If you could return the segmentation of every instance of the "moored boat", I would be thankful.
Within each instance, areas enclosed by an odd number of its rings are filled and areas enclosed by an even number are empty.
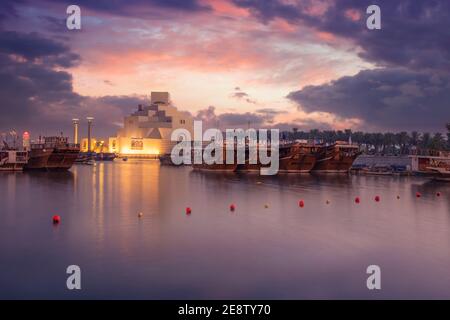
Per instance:
[[[66,170],[70,169],[77,158],[80,151],[80,149],[78,145],[68,143],[68,138],[64,137],[45,137],[45,144],[53,147],[53,151],[48,160],[47,165],[47,170]]]
[[[327,146],[323,146],[323,152],[321,156],[317,161],[311,172],[324,173],[348,173],[353,163],[356,159],[361,153],[359,150],[359,146],[351,144],[344,142],[337,141],[336,143]]]
[[[31,149],[29,152],[29,158],[27,163],[24,168],[26,170],[42,170],[46,169],[47,163],[49,158],[53,151],[53,149],[51,148],[45,148],[43,144],[38,144],[40,145],[32,145]]]
[[[447,165],[445,166],[428,167],[426,168],[432,172],[433,172],[433,178],[436,180],[448,182],[450,182],[450,166]]]
[[[96,162],[97,161],[112,161],[118,156],[114,153],[104,152],[99,152],[101,153],[96,153],[94,158]]]
[[[238,165],[235,158],[236,152],[234,154],[233,164],[228,164],[226,163],[227,155],[226,148],[227,147],[223,146],[223,159],[222,163],[212,163],[210,164],[206,163],[203,157],[205,150],[205,149],[201,150],[202,154],[202,163],[198,164],[199,163],[195,163],[195,153],[200,151],[193,150],[193,155],[194,153],[193,160],[193,165],[192,165],[195,170],[221,171],[230,172],[234,172],[238,169]]]
[[[28,160],[28,152],[24,151],[8,150],[0,150],[0,171],[22,171],[24,167]]]
[[[446,152],[437,152],[437,155],[414,155],[410,156],[411,158],[412,170],[416,175],[425,176],[429,176],[434,177],[438,174],[446,173],[445,169],[450,167],[450,154]]]
[[[290,143],[286,144],[279,145],[279,167],[278,172],[283,173],[310,173],[316,162],[318,157],[319,147],[312,145],[296,143]],[[260,163],[259,156],[257,156],[256,163],[251,163],[248,150],[246,150],[245,163],[238,165],[237,170],[242,172],[255,171],[259,172],[261,168],[268,167],[270,165],[263,165]]]
[[[80,150],[79,145],[68,143],[68,138],[57,136],[55,137],[44,137],[43,140],[39,138],[39,143],[31,144],[30,157],[28,164],[23,169],[30,170],[66,170],[70,169],[77,158]]]
[[[279,163],[278,172],[283,173],[309,173],[315,165],[317,159],[321,158],[324,151],[323,147],[318,145],[306,144],[296,142],[294,143],[283,144],[279,146]],[[205,164],[207,163],[197,164],[193,164],[194,169],[218,171],[259,172],[263,168],[268,168],[271,164],[263,165],[260,160],[259,154],[261,146],[257,147],[256,158],[252,155],[247,145],[245,151],[244,163],[237,164],[237,152],[235,147],[234,150],[234,159],[233,164],[226,164],[226,147],[223,147],[223,163]],[[268,157],[270,154],[270,148],[268,151]]]

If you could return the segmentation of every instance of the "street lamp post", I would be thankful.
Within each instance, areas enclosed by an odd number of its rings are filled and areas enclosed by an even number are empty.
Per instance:
[[[90,155],[91,151],[91,137],[92,123],[94,119],[93,117],[88,117],[86,118],[88,122],[88,152]]]
[[[74,127],[74,131],[73,138],[74,144],[78,144],[78,129],[79,119],[75,118],[73,119],[72,120]]]

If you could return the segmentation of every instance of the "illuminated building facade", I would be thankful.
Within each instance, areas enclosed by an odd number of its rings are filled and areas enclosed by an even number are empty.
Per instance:
[[[97,140],[96,138],[91,138],[91,151],[97,153],[105,153],[109,152],[109,149],[108,145],[105,141],[101,140]],[[80,151],[83,152],[88,152],[89,148],[88,138],[84,138],[81,140]]]
[[[171,135],[172,131],[179,128],[183,128],[189,131],[193,136],[193,117],[187,112],[178,111],[172,104],[170,100],[170,96],[168,92],[151,92],[151,98],[150,105],[146,106],[142,105],[138,105],[138,110],[124,118],[123,128],[117,131],[117,137],[111,137],[108,142],[109,152],[117,153],[121,156],[144,158],[151,158],[170,153],[173,146],[176,142],[171,142]]]

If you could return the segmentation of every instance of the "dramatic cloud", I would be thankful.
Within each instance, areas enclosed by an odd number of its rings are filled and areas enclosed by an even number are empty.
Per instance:
[[[209,106],[208,108],[198,111],[194,118],[197,120],[202,120],[205,127],[207,128],[211,127],[223,129],[230,128],[246,128],[249,126],[252,128],[266,127],[272,123],[275,115],[278,114],[271,109],[263,110],[259,110],[255,112],[235,113],[237,112],[227,112],[220,114],[216,114],[216,108],[213,106]]]
[[[197,0],[135,0],[121,1],[99,0],[94,1],[88,0],[79,0],[75,3],[82,8],[87,8],[96,11],[114,15],[134,17],[143,18],[147,18],[151,17],[158,18],[158,13],[161,13],[161,10],[165,10],[165,12],[176,11],[181,13],[186,12],[209,11],[210,7]],[[60,2],[57,0],[52,0],[55,2]]]
[[[320,33],[352,41],[358,49],[360,57],[377,65],[379,69],[362,71],[353,77],[345,77],[324,85],[306,86],[302,90],[291,92],[288,97],[299,104],[300,109],[310,112],[323,111],[332,113],[340,117],[352,118],[357,117],[373,128],[441,130],[443,123],[450,118],[449,109],[448,80],[450,76],[450,2],[446,0],[413,0],[391,1],[353,0],[319,1],[280,1],[234,0],[235,4],[248,10],[265,24],[279,18],[294,24],[303,25],[314,28]],[[370,4],[378,4],[382,11],[382,30],[376,31],[368,30],[365,26],[367,16],[365,10]]]
[[[450,7],[450,2],[446,0],[403,0],[399,1],[383,0],[373,0],[295,1],[269,0],[265,1],[253,0],[233,0],[237,5],[247,8],[256,16],[265,22],[278,18],[284,19],[292,23],[307,25],[323,32],[352,40],[361,50],[361,57],[381,65],[396,66],[400,65],[415,68],[432,68],[450,66],[450,21],[449,17]],[[378,31],[368,30],[366,26],[366,7],[374,4],[380,5],[382,16],[382,30]]]
[[[2,53],[20,56],[28,61],[41,63],[51,66],[57,66],[67,68],[75,65],[80,61],[80,56],[74,53],[71,53],[68,47],[58,42],[43,37],[37,33],[21,33],[13,31],[2,31],[0,34],[0,52]]]
[[[101,11],[109,11],[118,14],[128,12],[132,9],[159,7],[160,8],[181,10],[182,11],[189,11],[208,10],[210,7],[200,3],[202,1],[194,0],[138,0],[118,1],[100,0],[94,1],[84,0],[80,0],[76,3],[81,6],[85,6],[89,8]]]
[[[14,6],[14,2],[8,1],[0,1],[0,27],[2,26],[3,20],[7,19],[9,17],[16,17],[16,11]],[[18,3],[20,3],[20,1],[15,2]]]
[[[37,33],[26,33],[7,31],[0,31],[0,99],[1,103],[0,110],[0,129],[7,130],[14,128],[21,132],[27,130],[33,133],[52,134],[58,133],[62,130],[68,133],[70,126],[70,122],[73,117],[83,118],[88,115],[96,117],[97,134],[113,134],[114,123],[121,121],[123,115],[129,113],[138,103],[144,103],[144,97],[116,96],[108,96],[96,98],[79,95],[73,90],[71,74],[60,68],[67,68],[80,63],[80,57],[76,54],[72,53],[66,45],[46,38]]]
[[[299,91],[289,94],[289,98],[299,103],[302,109],[308,112],[318,111],[336,113],[345,118],[356,117],[364,120],[368,125],[379,128],[388,129],[408,130],[412,128],[417,128],[434,131],[443,129],[443,125],[450,117],[450,77],[427,73],[423,73],[401,69],[380,69],[363,71],[352,77],[344,77],[325,85],[319,86],[308,86]]]
[[[323,130],[333,128],[328,124],[309,118],[293,118],[288,122],[278,122],[274,120],[276,116],[287,113],[288,112],[278,110],[271,108],[267,108],[259,109],[254,112],[239,113],[237,112],[227,112],[217,115],[215,106],[208,106],[210,107],[198,111],[194,118],[197,120],[202,120],[204,128],[218,128],[221,130],[236,128],[247,129],[248,127],[258,129],[278,129],[281,131],[292,131],[293,128],[306,131],[313,129],[319,129]]]
[[[437,132],[448,119],[447,93],[450,76],[450,2],[445,0],[205,0],[131,0],[126,2],[81,0],[83,30],[71,32],[65,28],[66,3],[48,0],[14,1],[0,1],[0,93],[1,105],[0,130],[44,128],[49,133],[70,128],[70,118],[94,115],[96,133],[104,136],[114,133],[123,116],[130,113],[153,90],[168,90],[180,108],[195,113],[201,106],[213,105],[217,108],[201,110],[197,116],[224,126],[277,126],[320,127],[324,126],[400,130],[424,129]],[[366,7],[377,3],[382,9],[382,30],[372,31],[366,28]],[[230,88],[236,84],[241,85],[230,93]]]

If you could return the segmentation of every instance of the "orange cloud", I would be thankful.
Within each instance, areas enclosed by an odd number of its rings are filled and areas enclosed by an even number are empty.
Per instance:
[[[335,35],[331,34],[333,33],[325,32],[317,32],[317,37],[322,40],[325,41],[330,42],[334,42],[336,39]]]
[[[345,17],[352,21],[359,21],[361,18],[361,12],[359,10],[355,9],[349,9],[345,11]]]
[[[313,3],[305,9],[305,13],[311,16],[317,17],[322,16],[323,16],[330,6],[331,5],[329,1],[325,0],[318,0]]]
[[[276,18],[271,23],[271,27],[277,31],[285,32],[288,33],[292,33],[296,31],[297,29],[297,27],[295,25],[291,24],[285,20],[284,19]]]
[[[204,2],[210,6],[217,14],[238,17],[248,17],[249,13],[247,9],[238,7],[236,6],[232,3],[226,0],[211,0],[207,1],[206,0],[202,1]]]

